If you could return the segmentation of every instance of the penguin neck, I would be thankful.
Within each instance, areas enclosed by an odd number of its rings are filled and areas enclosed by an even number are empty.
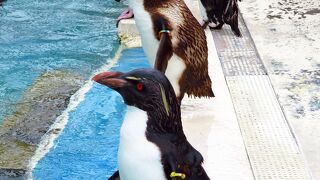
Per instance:
[[[169,115],[163,110],[159,110],[159,109],[147,112],[148,119],[147,124],[147,130],[148,132],[161,133],[178,133],[183,131],[182,127],[181,118],[181,114],[180,105],[177,101],[176,103],[172,103],[170,104],[170,108]]]

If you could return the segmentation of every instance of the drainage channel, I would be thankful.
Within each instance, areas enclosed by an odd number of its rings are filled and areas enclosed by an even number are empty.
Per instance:
[[[300,179],[311,179],[302,154],[296,142],[293,134],[279,103],[265,68],[258,54],[253,41],[247,28],[241,16],[239,24],[243,37],[239,38],[235,36],[226,24],[222,30],[216,31],[212,31],[212,33],[228,87],[231,95],[238,121],[251,165],[255,179]]]

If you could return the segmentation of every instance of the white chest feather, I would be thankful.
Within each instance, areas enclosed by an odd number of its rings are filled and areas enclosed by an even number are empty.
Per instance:
[[[118,156],[118,160],[120,176],[121,180],[139,180],[143,179],[166,180],[163,169],[161,162],[161,154],[159,149],[157,146],[146,139],[145,133],[147,125],[147,116],[146,112],[134,107],[129,106],[128,110],[121,128],[120,137],[120,142]]]
[[[142,43],[145,54],[146,54],[151,65],[153,65],[155,60],[157,49],[159,45],[159,41],[155,38],[153,31],[153,25],[152,20],[150,15],[144,8],[143,4],[143,0],[129,0],[129,6],[133,9],[135,21],[142,39]]]
[[[143,4],[143,0],[129,0],[129,6],[133,9],[137,26],[142,40],[142,46],[151,66],[153,67],[155,63],[156,56],[158,49],[159,45],[159,41],[155,38],[154,33],[152,20],[150,14],[144,9]],[[174,53],[168,63],[167,69],[165,73],[172,85],[174,89],[176,95],[179,96],[180,92],[179,80],[186,68],[186,66],[183,60]],[[181,13],[177,13],[174,17],[173,15],[167,17],[173,18],[174,22],[181,22],[179,21],[175,21],[181,17],[179,17]],[[175,42],[177,41],[175,37],[173,37],[172,41]],[[165,14],[165,12],[162,13]]]

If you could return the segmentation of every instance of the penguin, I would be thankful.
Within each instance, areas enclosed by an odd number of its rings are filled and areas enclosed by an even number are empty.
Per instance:
[[[242,36],[238,26],[238,18],[239,10],[237,2],[239,0],[200,0],[200,9],[203,19],[202,27],[205,28],[209,25],[211,30],[212,29],[221,29],[224,24],[225,23],[229,25],[236,36],[240,37]],[[212,23],[216,24],[216,26],[211,28],[210,23]]]
[[[92,80],[113,89],[121,95],[124,101],[129,107],[121,127],[120,134],[120,140],[118,154],[118,163],[119,169],[109,179],[135,180],[148,179],[156,180],[177,179],[200,180],[208,180],[209,178],[202,166],[203,160],[202,156],[187,140],[182,127],[180,104],[170,83],[163,73],[151,68],[148,69],[137,69],[126,73],[116,72],[103,72],[93,77]]]
[[[141,36],[143,49],[151,65],[156,69],[164,73],[170,81],[179,100],[183,99],[185,92],[188,96],[201,97],[214,97],[211,87],[211,80],[208,74],[208,50],[205,32],[190,11],[183,0],[129,0],[129,6],[133,10],[135,21]]]

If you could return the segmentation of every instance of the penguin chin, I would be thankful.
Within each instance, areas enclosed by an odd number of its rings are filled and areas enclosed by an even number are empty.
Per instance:
[[[137,104],[138,103],[134,102],[136,101],[131,98],[129,98],[122,96],[123,99],[125,104],[129,106],[133,106],[138,108],[141,109]]]
[[[132,102],[125,99],[124,100],[125,104],[127,104],[129,106],[134,106],[136,105]]]
[[[145,110],[138,106],[139,105],[131,101],[125,100],[124,101],[126,105],[135,107],[141,110],[145,111]]]
[[[124,101],[126,105],[135,107],[141,110],[147,112],[152,110],[150,109],[149,109],[146,107],[140,104],[138,104],[135,102],[131,100],[124,99]],[[151,108],[150,106],[149,108]]]

